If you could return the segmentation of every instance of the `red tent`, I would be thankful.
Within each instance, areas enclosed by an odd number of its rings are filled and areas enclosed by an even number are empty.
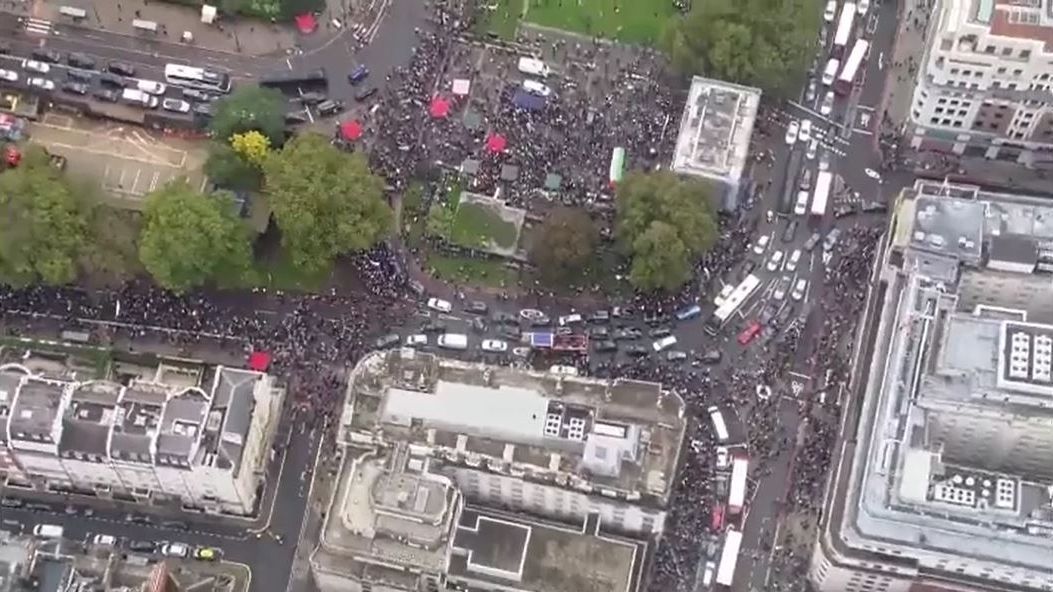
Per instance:
[[[503,135],[494,133],[489,136],[486,141],[486,147],[489,152],[496,153],[501,153],[507,148],[507,140]]]
[[[362,125],[357,121],[344,121],[340,126],[340,134],[342,138],[347,141],[354,141],[360,138],[363,133]]]
[[[310,34],[315,32],[319,26],[316,17],[310,13],[306,13],[296,16],[295,19],[296,25],[300,33],[305,34]]]
[[[429,113],[432,118],[444,118],[448,116],[450,111],[451,106],[449,101],[439,96],[435,96],[431,102],[429,108]]]
[[[249,355],[248,365],[251,370],[260,372],[264,372],[268,369],[271,362],[271,355],[267,352],[255,351]]]

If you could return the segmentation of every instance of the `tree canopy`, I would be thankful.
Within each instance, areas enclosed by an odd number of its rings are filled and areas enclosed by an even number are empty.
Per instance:
[[[549,213],[536,235],[530,251],[531,260],[538,267],[542,277],[549,281],[567,281],[580,274],[594,256],[598,238],[597,230],[588,214],[580,209],[561,207],[555,209]]]
[[[210,128],[215,138],[221,142],[228,142],[233,135],[251,131],[258,131],[269,139],[272,146],[280,146],[284,139],[285,123],[285,99],[277,90],[249,85],[238,85],[232,93],[217,101],[215,112],[210,124]]]
[[[50,165],[48,155],[41,149],[31,147],[25,153],[18,167],[0,174],[0,280],[16,284],[24,284],[40,282],[54,285],[73,281],[77,274],[77,260],[85,244],[87,222],[84,210],[61,171]]]
[[[787,2],[772,0],[708,0],[694,3],[688,14],[671,22],[663,36],[663,43],[675,68],[685,75],[701,75],[759,87],[766,93],[787,96],[799,87],[800,79],[815,51],[820,21],[821,6],[818,0],[794,0]]]
[[[693,260],[713,246],[719,234],[712,207],[712,193],[710,187],[699,181],[682,179],[667,171],[652,173],[634,173],[629,175],[618,185],[616,235],[623,249],[632,259],[631,281],[637,288],[649,290],[655,289],[672,290],[687,280],[690,276]]]
[[[384,181],[370,171],[366,158],[360,153],[347,153],[332,146],[327,138],[318,134],[309,133],[298,136],[285,145],[283,149],[270,155],[264,165],[265,191],[282,237],[283,244],[296,266],[307,269],[317,269],[330,265],[337,256],[367,249],[387,236],[393,226],[393,214],[383,195]]]
[[[252,130],[246,132],[235,134],[230,137],[230,144],[232,149],[247,162],[258,167],[261,166],[270,150],[270,140],[259,131]]]
[[[161,286],[179,292],[185,291],[219,277],[226,279],[242,274],[251,266],[251,245],[247,228],[222,199],[197,192],[184,182],[172,182],[148,195],[139,249],[140,258],[145,268]]]
[[[204,165],[204,171],[210,180],[218,186],[234,190],[258,190],[262,183],[262,173],[259,166],[256,166],[242,158],[228,143],[214,142],[210,146],[207,160]]]

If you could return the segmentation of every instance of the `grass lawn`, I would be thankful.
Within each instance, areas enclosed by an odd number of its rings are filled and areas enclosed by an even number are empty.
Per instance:
[[[670,0],[492,0],[489,4],[494,9],[486,11],[480,26],[483,32],[490,32],[506,39],[513,39],[519,20],[578,33],[642,45],[654,45],[668,19],[677,13]],[[521,16],[525,4],[527,8],[525,17]]]
[[[501,261],[482,258],[460,257],[431,253],[426,260],[432,274],[439,279],[459,283],[498,287],[507,287],[515,284],[517,275],[515,271],[505,266]]]
[[[505,40],[514,40],[517,27],[521,18],[525,0],[488,0],[483,3],[484,7],[477,22],[476,31],[479,34],[492,33]]]
[[[516,224],[506,221],[494,210],[484,205],[469,202],[459,204],[452,225],[450,239],[452,243],[467,247],[481,247],[487,245],[491,241],[502,249],[514,248],[518,237]]]

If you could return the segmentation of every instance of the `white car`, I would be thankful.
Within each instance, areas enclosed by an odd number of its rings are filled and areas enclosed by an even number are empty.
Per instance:
[[[828,116],[832,113],[835,97],[834,91],[827,91],[824,96],[820,105],[819,110],[820,114],[824,116]]]
[[[812,122],[808,119],[803,119],[800,124],[798,136],[799,141],[806,143],[812,139]]]
[[[493,339],[482,340],[481,347],[483,351],[492,352],[506,352],[508,349],[508,344],[506,341]]]
[[[865,168],[864,173],[869,177],[880,181],[881,177],[880,173],[869,168]]]
[[[169,557],[186,558],[189,554],[190,550],[187,545],[180,543],[166,543],[161,548],[162,554]]]
[[[151,95],[163,95],[166,91],[167,88],[165,84],[160,82],[143,79],[137,81],[136,87],[140,90]]]
[[[450,313],[452,310],[452,304],[448,301],[437,298],[430,298],[427,302],[427,307],[433,310],[444,313]]]
[[[0,79],[10,82],[16,82],[19,78],[18,73],[10,70],[6,70],[0,69]]]
[[[799,128],[799,123],[796,121],[791,121],[788,126],[786,131],[785,138],[785,143],[791,146],[795,144],[798,138]]]
[[[729,465],[729,452],[727,447],[721,446],[716,446],[716,465],[717,469],[726,469]]]
[[[837,11],[837,0],[829,0],[826,4],[823,15],[823,19],[827,22],[831,22],[835,19]]]
[[[818,150],[818,139],[813,138],[807,149],[806,154],[806,159],[812,160],[816,157]]]
[[[26,82],[29,86],[44,90],[50,91],[55,89],[55,83],[52,81],[44,78],[37,77],[31,78]]]
[[[781,266],[784,255],[783,251],[779,250],[775,250],[771,256],[767,264],[767,269],[773,272],[778,270]]]
[[[425,334],[414,334],[406,337],[406,346],[423,346],[428,344],[428,336]]]
[[[531,352],[531,347],[517,347],[512,350],[513,355],[518,357],[525,358],[529,356]]]
[[[190,111],[191,107],[190,103],[184,100],[172,98],[166,98],[162,100],[162,108],[167,111],[179,113],[187,113]]]
[[[50,65],[44,62],[33,60],[25,60],[21,63],[24,70],[43,74],[50,72]]]
[[[807,280],[803,278],[797,280],[792,291],[791,296],[795,301],[799,301],[803,299],[807,290]]]
[[[801,249],[795,249],[787,260],[785,267],[786,271],[791,272],[795,272],[802,255]]]
[[[547,315],[542,311],[535,309],[523,309],[519,311],[519,316],[525,320],[533,322],[538,322],[548,319]]]
[[[774,289],[772,295],[773,299],[777,301],[782,301],[785,297],[790,288],[791,278],[788,276],[784,276],[779,280]]]
[[[103,546],[112,546],[116,545],[117,541],[116,537],[111,535],[101,534],[96,534],[92,539],[92,543],[96,545]]]
[[[757,242],[753,245],[753,252],[758,255],[762,255],[765,251],[770,241],[770,235],[763,235],[758,238]]]
[[[523,81],[522,85],[523,89],[532,94],[542,97],[549,97],[553,91],[548,86],[539,82],[528,79]]]

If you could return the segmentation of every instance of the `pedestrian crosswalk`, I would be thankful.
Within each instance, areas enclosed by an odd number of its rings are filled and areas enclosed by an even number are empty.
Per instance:
[[[24,24],[26,31],[33,34],[46,35],[51,35],[53,23],[49,20],[34,18],[31,17],[24,20]]]

